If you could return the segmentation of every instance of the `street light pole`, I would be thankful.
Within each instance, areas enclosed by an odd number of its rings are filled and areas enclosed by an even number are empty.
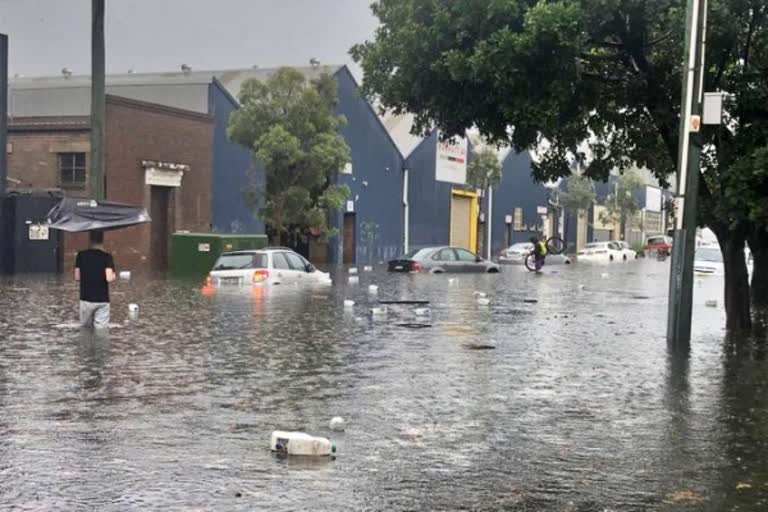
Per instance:
[[[91,138],[89,174],[89,189],[91,197],[98,200],[104,199],[105,195],[104,178],[105,164],[104,159],[106,94],[105,87],[105,39],[104,34],[105,0],[92,0],[92,48],[91,55],[92,63],[91,82]]]
[[[693,289],[693,268],[697,222],[697,204],[702,140],[700,133],[702,112],[707,0],[687,0],[687,11],[685,59],[681,108],[678,167],[677,211],[671,267],[668,310],[667,340],[671,348],[686,352],[690,345]]]

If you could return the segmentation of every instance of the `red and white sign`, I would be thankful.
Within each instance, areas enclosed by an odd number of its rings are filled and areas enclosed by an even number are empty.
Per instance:
[[[437,143],[436,160],[436,171],[435,180],[440,181],[458,184],[466,184],[467,161],[468,151],[468,143],[466,138],[462,138],[443,142],[438,139]]]
[[[690,119],[690,131],[696,133],[700,131],[701,123],[701,117],[698,115],[692,115]]]

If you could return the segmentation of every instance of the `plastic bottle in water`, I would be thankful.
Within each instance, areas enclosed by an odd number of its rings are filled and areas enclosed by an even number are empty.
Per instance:
[[[304,456],[330,456],[335,454],[336,448],[330,440],[322,437],[317,437],[301,432],[274,431],[271,436],[271,451],[282,453],[289,455]]]

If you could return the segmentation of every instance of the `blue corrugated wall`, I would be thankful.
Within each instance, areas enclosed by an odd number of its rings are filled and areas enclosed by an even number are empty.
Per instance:
[[[504,248],[505,234],[508,229],[504,218],[508,215],[513,215],[515,208],[523,208],[523,226],[534,226],[533,230],[516,231],[512,230],[510,244],[528,241],[532,235],[539,233],[536,227],[543,227],[541,217],[536,211],[539,206],[544,207],[548,206],[549,192],[547,188],[533,180],[530,156],[528,152],[518,153],[511,151],[503,161],[502,182],[494,191],[493,197],[492,236],[492,252],[495,256]]]
[[[437,134],[433,133],[430,137],[426,138],[411,154],[406,161],[406,166],[409,171],[409,188],[408,192],[409,212],[409,249],[412,250],[430,246],[447,245],[450,239],[450,208],[452,184],[435,180],[437,141]]]
[[[230,115],[238,107],[234,100],[216,80],[209,87],[209,110],[214,119],[213,159],[212,180],[212,231],[220,232],[264,233],[264,224],[257,219],[253,211],[243,202],[242,189],[253,179],[262,184],[264,179],[263,169],[253,178],[249,171],[254,167],[251,158],[250,149],[229,140],[226,133]]]
[[[358,85],[347,68],[343,67],[336,75],[338,91],[338,113],[346,117],[347,125],[343,128],[342,133],[351,151],[353,175],[339,175],[338,182],[348,184],[352,192],[349,199],[353,201],[356,218],[356,263],[376,262],[393,258],[401,252],[403,241],[402,175],[403,161],[399,151],[370,105],[360,94]],[[343,211],[332,215],[333,224],[340,232],[329,241],[329,262],[341,262],[341,241],[343,234]],[[372,241],[364,239],[366,226],[375,237]]]

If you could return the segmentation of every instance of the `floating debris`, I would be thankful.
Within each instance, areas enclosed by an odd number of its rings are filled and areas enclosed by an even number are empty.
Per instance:
[[[407,322],[403,323],[399,323],[395,324],[396,326],[414,329],[420,329],[431,328],[433,324],[416,323],[412,323]]]
[[[344,300],[344,307],[347,308],[351,308],[355,305],[355,301],[347,299],[348,300]]]
[[[497,348],[493,345],[487,344],[473,343],[469,343],[464,345],[464,347],[470,350],[493,350]]]
[[[320,437],[315,437],[302,432],[273,431],[271,437],[270,445],[273,452],[277,452],[289,455],[304,456],[330,456],[335,453],[336,447],[328,439]]]
[[[343,418],[338,416],[331,418],[329,425],[329,428],[334,431],[344,431],[345,429],[345,422]]]

